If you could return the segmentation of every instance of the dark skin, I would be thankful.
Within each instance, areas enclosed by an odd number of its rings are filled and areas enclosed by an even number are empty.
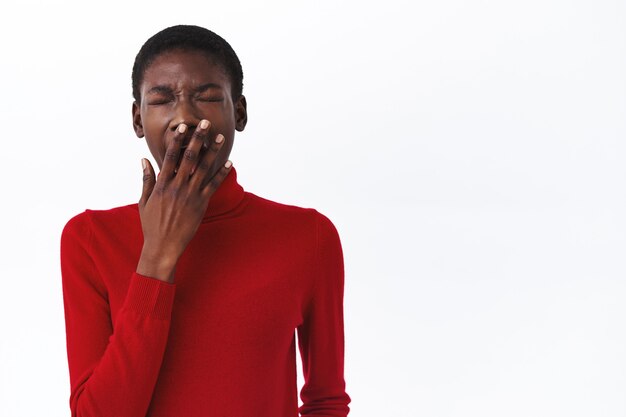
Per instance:
[[[233,145],[235,130],[243,131],[247,122],[246,97],[232,98],[231,81],[221,66],[201,52],[193,51],[171,50],[163,53],[156,58],[145,71],[140,90],[141,101],[132,103],[133,128],[138,137],[145,137],[148,146],[160,169],[158,177],[149,161],[144,159],[143,191],[139,203],[139,209],[144,239],[143,247],[137,268],[137,273],[173,284],[176,264],[198,229],[211,197],[231,170],[232,164],[228,159]]]

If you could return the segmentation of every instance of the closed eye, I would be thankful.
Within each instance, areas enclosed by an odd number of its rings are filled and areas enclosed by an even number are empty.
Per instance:
[[[174,99],[167,97],[160,97],[156,98],[156,97],[149,100],[148,101],[148,105],[163,105],[168,103],[172,101]]]
[[[206,97],[202,96],[197,98],[198,101],[207,102],[220,102],[224,100],[222,97]]]

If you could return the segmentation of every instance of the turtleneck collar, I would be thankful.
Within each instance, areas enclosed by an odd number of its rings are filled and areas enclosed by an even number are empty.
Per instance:
[[[237,207],[244,197],[244,191],[237,181],[237,174],[235,169],[233,166],[230,172],[218,188],[210,198],[207,209],[203,218],[203,222],[211,220],[211,218],[227,213]]]

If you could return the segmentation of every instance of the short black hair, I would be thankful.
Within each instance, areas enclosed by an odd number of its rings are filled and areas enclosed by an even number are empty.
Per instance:
[[[140,87],[146,70],[160,54],[173,50],[194,50],[205,54],[222,66],[226,74],[231,80],[232,97],[235,101],[241,96],[243,88],[243,73],[241,64],[235,52],[227,41],[215,33],[205,28],[192,25],[177,25],[162,30],[151,37],[145,42],[136,56],[132,71],[132,90],[135,101],[140,103]]]

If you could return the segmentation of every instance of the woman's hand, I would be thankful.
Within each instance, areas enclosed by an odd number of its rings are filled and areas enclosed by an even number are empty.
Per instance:
[[[153,168],[148,160],[143,159],[143,192],[138,204],[144,239],[143,247],[136,273],[173,283],[175,266],[186,247],[195,234],[204,215],[210,198],[230,171],[232,164],[229,160],[224,166],[218,167],[214,166],[216,157],[224,142],[224,137],[220,133],[210,141],[209,134],[210,123],[206,120],[201,120],[187,147],[183,147],[187,125],[181,124],[178,128],[172,141],[168,146],[163,162],[161,171],[157,179]]]

